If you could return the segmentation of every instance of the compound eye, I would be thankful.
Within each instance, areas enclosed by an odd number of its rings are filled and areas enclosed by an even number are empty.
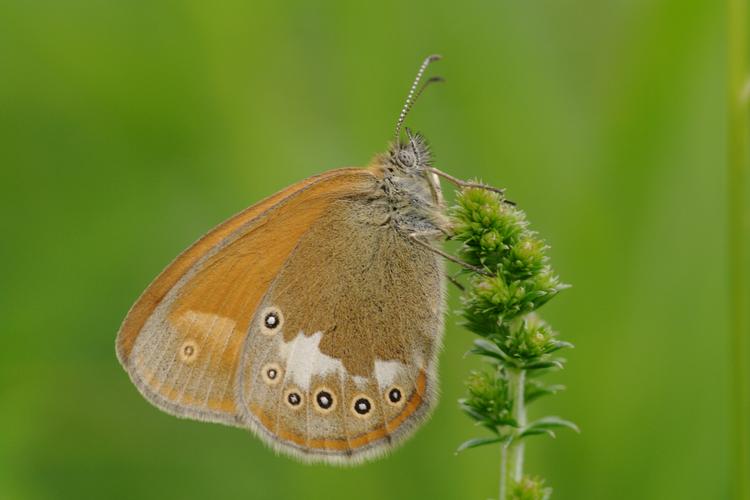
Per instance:
[[[400,164],[405,167],[413,167],[415,163],[415,157],[413,153],[407,149],[401,149],[397,154],[397,159]]]

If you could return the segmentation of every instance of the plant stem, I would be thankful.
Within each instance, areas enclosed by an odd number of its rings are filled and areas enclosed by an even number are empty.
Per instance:
[[[508,445],[507,440],[501,443],[500,475],[499,484],[499,500],[506,500],[507,496],[508,460]]]
[[[513,400],[513,416],[521,430],[527,423],[524,393],[525,385],[525,370],[516,368],[508,370],[510,389]],[[509,452],[510,469],[511,475],[514,482],[520,482],[523,475],[523,465],[525,444],[519,437],[512,442]]]
[[[746,89],[748,79],[747,68],[746,0],[728,0],[728,113],[728,186],[729,278],[730,296],[729,300],[730,322],[732,426],[730,440],[732,444],[731,471],[733,498],[745,500],[750,499],[750,477],[747,473],[750,468],[750,434],[747,429],[750,417],[750,389],[747,382],[750,377],[748,363],[750,319],[745,308],[750,296],[747,262],[748,253],[746,233],[748,229],[747,205],[748,147],[748,123]]]

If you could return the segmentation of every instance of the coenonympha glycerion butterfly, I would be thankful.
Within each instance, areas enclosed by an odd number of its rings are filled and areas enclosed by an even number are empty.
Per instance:
[[[437,355],[441,344],[444,285],[443,257],[456,260],[434,245],[451,233],[444,212],[438,174],[459,185],[470,185],[432,168],[427,144],[421,136],[406,129],[407,141],[400,141],[401,126],[415,99],[434,78],[417,87],[427,66],[439,57],[430,55],[421,66],[398,121],[395,140],[387,153],[377,156],[369,167],[332,170],[299,182],[249,208],[216,227],[179,256],[152,282],[128,313],[117,336],[116,355],[143,396],[165,412],[182,417],[249,428],[274,449],[309,462],[356,463],[382,454],[406,439],[429,414],[437,399]]]

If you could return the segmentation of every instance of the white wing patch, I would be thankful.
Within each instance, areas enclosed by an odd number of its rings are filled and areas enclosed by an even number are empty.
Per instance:
[[[391,385],[396,379],[400,373],[406,369],[405,365],[396,361],[387,361],[375,360],[375,376],[381,389],[383,389]]]
[[[319,346],[323,333],[317,332],[307,337],[304,332],[300,332],[295,338],[288,342],[282,342],[279,346],[279,357],[286,361],[287,378],[292,380],[296,386],[305,391],[309,390],[312,375],[325,376],[331,373],[337,373],[341,377],[345,372],[344,366],[340,360],[329,356],[320,351]]]

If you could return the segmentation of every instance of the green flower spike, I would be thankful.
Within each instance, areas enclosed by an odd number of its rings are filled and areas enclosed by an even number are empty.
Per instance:
[[[546,253],[548,248],[535,232],[530,230],[523,211],[508,203],[496,192],[471,187],[460,192],[451,214],[455,240],[462,243],[459,254],[462,260],[483,270],[485,274],[468,272],[468,284],[462,297],[464,325],[478,336],[469,352],[482,357],[487,363],[488,369],[471,372],[466,384],[468,396],[458,401],[460,408],[479,425],[488,430],[491,434],[467,440],[456,451],[498,443],[501,448],[500,483],[500,500],[542,500],[551,497],[552,491],[543,480],[523,475],[524,438],[535,435],[555,436],[555,429],[566,428],[579,431],[575,424],[554,416],[543,417],[533,421],[527,420],[526,405],[543,396],[558,393],[564,387],[557,385],[546,385],[539,380],[539,375],[563,368],[565,360],[555,354],[561,349],[573,346],[569,343],[558,339],[557,333],[534,312],[566,287],[550,267]]]

